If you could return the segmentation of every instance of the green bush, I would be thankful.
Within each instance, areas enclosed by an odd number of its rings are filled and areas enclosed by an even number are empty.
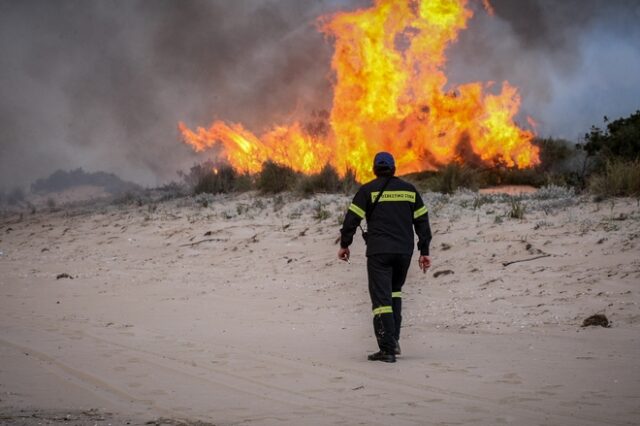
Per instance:
[[[425,170],[427,171],[416,172],[400,176],[404,179],[413,184],[422,191],[434,191],[430,188],[435,185],[432,182],[437,175],[437,172],[432,170]]]
[[[256,186],[255,180],[255,176],[248,173],[241,174],[237,174],[236,177],[234,187],[234,191],[239,192],[244,192],[253,190]]]
[[[600,197],[627,196],[640,197],[640,160],[631,161],[617,160],[612,161],[608,161],[603,172],[592,176],[589,180],[589,189],[591,193]]]
[[[482,187],[488,186],[509,185],[528,185],[536,187],[540,187],[549,183],[547,180],[548,174],[542,173],[536,169],[530,168],[526,169],[522,169],[502,167],[495,167],[497,168],[487,169],[479,172],[478,181]]]
[[[237,174],[231,166],[227,165],[224,165],[214,169],[210,169],[207,173],[203,173],[199,178],[194,187],[194,194],[207,193],[213,194],[222,193],[229,193],[235,189],[235,183],[237,178]]]
[[[523,203],[519,200],[511,197],[510,202],[510,209],[508,215],[510,218],[517,219],[523,219],[526,208]]]
[[[339,192],[350,193],[354,191],[358,184],[355,178],[355,174],[352,170],[348,169],[343,178],[340,178],[335,168],[331,165],[327,163],[319,173],[301,177],[298,186],[298,190],[305,195],[321,192],[326,193],[335,193]]]
[[[175,182],[171,182],[156,189],[160,195],[159,201],[166,201],[171,200],[189,195],[191,188],[187,188],[183,185],[179,183]]]
[[[358,181],[356,179],[356,175],[354,169],[347,168],[346,172],[342,179],[342,190],[344,193],[349,194],[356,191],[359,185]]]
[[[568,141],[563,139],[545,138],[543,139],[534,139],[533,143],[539,147],[540,164],[535,169],[540,172],[560,172],[565,168],[565,164],[575,155],[576,151],[575,145]]]
[[[564,186],[569,185],[578,185],[580,177],[576,171],[550,172],[545,172],[537,168],[521,169],[500,166],[482,169],[454,163],[441,168],[436,171],[426,171],[407,175],[403,177],[413,183],[421,190],[450,194],[461,188],[467,188],[473,190],[481,188],[504,185],[527,185],[537,187],[552,185]]]
[[[321,221],[326,219],[330,217],[330,212],[324,208],[323,204],[319,201],[318,201],[314,209],[314,219]]]
[[[136,200],[136,195],[132,192],[128,191],[114,198],[113,203],[117,205],[126,205],[133,204]]]
[[[275,163],[269,160],[264,163],[263,164],[261,172],[258,174],[256,183],[257,189],[264,193],[277,193],[294,189],[299,179],[299,175],[290,167]]]
[[[320,172],[316,174],[303,176],[299,182],[298,190],[306,195],[321,192],[329,193],[338,192],[341,188],[341,180],[335,168],[329,164],[326,164]]]
[[[581,146],[590,156],[597,156],[605,160],[621,160],[634,161],[640,159],[640,110],[628,117],[618,119],[610,122],[606,116],[604,120],[607,125],[605,131],[593,125],[590,132],[585,135],[585,144]],[[605,163],[603,167],[609,167]]]
[[[456,163],[452,163],[441,168],[435,173],[427,174],[426,177],[419,186],[424,189],[445,194],[451,194],[460,188],[466,188],[476,190],[481,186],[480,177],[478,171],[465,165]]]

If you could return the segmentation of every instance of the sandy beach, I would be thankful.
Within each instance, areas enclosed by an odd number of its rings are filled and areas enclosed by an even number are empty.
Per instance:
[[[366,355],[376,350],[366,279],[364,245],[357,235],[350,265],[336,259],[339,223],[351,197],[326,194],[304,199],[290,195],[267,197],[252,192],[233,196],[204,196],[144,203],[61,206],[57,211],[4,215],[0,224],[0,423],[11,425],[63,424],[322,425],[638,425],[640,418],[640,208],[636,199],[615,199],[597,203],[557,187],[517,196],[525,211],[522,220],[508,217],[514,199],[505,195],[464,192],[451,196],[424,193],[434,234],[431,247],[433,268],[422,275],[415,259],[403,291],[402,355],[394,365],[367,361]],[[612,327],[581,327],[584,319],[594,314],[605,314]]]

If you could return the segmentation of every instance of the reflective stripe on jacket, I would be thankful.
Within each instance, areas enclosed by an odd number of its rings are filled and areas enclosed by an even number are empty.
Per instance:
[[[382,195],[367,224],[368,237],[366,255],[389,253],[396,253],[409,254],[413,253],[414,237],[414,230],[418,237],[417,247],[422,255],[428,255],[431,236],[427,209],[419,193],[413,185],[397,177],[392,177]],[[380,177],[363,185],[358,191],[348,209],[341,231],[341,247],[347,247],[351,244],[358,226],[370,210],[387,177]]]

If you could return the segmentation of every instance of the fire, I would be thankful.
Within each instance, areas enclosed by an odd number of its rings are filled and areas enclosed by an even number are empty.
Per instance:
[[[186,143],[190,145],[198,152],[203,151],[214,146],[219,142],[223,144],[227,161],[238,170],[255,173],[261,170],[262,163],[268,159],[277,163],[291,166],[296,170],[308,173],[318,171],[331,160],[331,145],[320,139],[312,136],[303,131],[297,122],[290,126],[277,126],[259,138],[239,124],[230,125],[217,120],[209,129],[199,128],[194,132],[187,128],[183,123],[179,123],[179,128]]]
[[[333,105],[328,119],[329,131],[317,134],[308,132],[300,122],[274,127],[259,137],[241,125],[216,121],[207,129],[199,127],[195,132],[179,123],[184,142],[200,152],[221,143],[221,154],[235,169],[256,173],[267,159],[305,173],[316,173],[328,162],[342,173],[351,168],[360,180],[372,178],[371,161],[376,152],[385,150],[395,154],[399,174],[435,168],[448,163],[472,161],[487,165],[502,164],[512,167],[527,168],[539,163],[538,150],[532,143],[534,132],[517,127],[514,120],[521,104],[518,89],[504,81],[497,91],[495,83],[470,83],[451,88],[444,72],[446,48],[457,40],[458,33],[464,29],[473,12],[468,6],[468,0],[376,0],[372,7],[351,12],[343,12],[319,19],[321,31],[335,39],[335,50],[332,61],[335,78]],[[482,0],[486,10],[493,12],[488,0]]]

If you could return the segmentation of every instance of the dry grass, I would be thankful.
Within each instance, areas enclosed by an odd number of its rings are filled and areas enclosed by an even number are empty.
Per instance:
[[[510,200],[510,209],[508,215],[510,218],[517,219],[523,219],[526,209],[525,205],[519,200],[514,198]]]
[[[611,161],[607,162],[604,173],[592,176],[589,182],[589,188],[590,192],[599,197],[604,198],[618,196],[640,197],[640,160],[630,161],[625,161],[620,160],[616,161]]]

